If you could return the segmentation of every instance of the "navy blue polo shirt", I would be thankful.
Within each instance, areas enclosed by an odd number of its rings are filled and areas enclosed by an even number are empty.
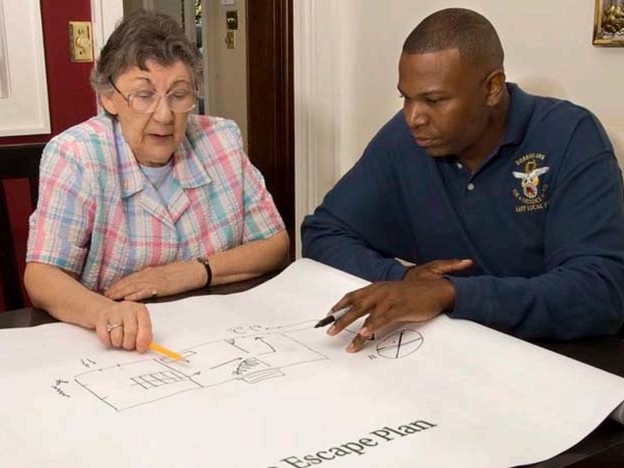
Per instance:
[[[510,107],[505,135],[497,148],[472,174],[453,157],[433,158],[417,145],[400,111],[375,136],[356,165],[336,184],[313,214],[305,218],[302,228],[303,254],[372,281],[401,279],[406,271],[396,257],[420,264],[437,259],[470,258],[475,264],[471,270],[449,276],[456,289],[455,309],[449,315],[469,319],[519,336],[564,338],[615,333],[624,321],[624,207],[621,174],[609,140],[597,119],[589,111],[566,101],[529,95],[513,84],[508,84]]]

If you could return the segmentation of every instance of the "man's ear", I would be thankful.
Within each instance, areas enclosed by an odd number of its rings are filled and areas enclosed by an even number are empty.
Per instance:
[[[112,98],[112,93],[104,93],[100,95],[100,100],[101,104],[103,107],[109,114],[113,115],[117,115],[118,113],[117,106],[115,102]]]
[[[494,106],[498,105],[501,101],[505,93],[505,86],[506,78],[503,69],[498,69],[491,72],[486,79],[486,86],[487,92],[486,99],[488,106]]]

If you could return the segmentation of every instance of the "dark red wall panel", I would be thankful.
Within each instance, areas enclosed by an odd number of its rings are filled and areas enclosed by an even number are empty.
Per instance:
[[[65,129],[90,117],[96,112],[95,96],[89,85],[89,76],[93,63],[72,63],[70,57],[70,48],[68,30],[69,21],[91,21],[90,0],[41,0],[42,25],[43,29],[49,104],[52,130],[52,135],[56,135]],[[34,135],[32,136],[6,137],[0,138],[0,144],[39,142],[49,141],[51,135]]]
[[[0,137],[0,145],[48,141],[52,136],[96,114],[96,105],[95,96],[89,85],[89,75],[94,63],[71,63],[68,29],[68,21],[91,21],[90,0],[40,0],[46,64],[46,72],[52,134],[11,137]],[[20,267],[23,272],[27,235],[27,219],[33,208],[30,204],[27,186],[23,181],[5,181],[5,187],[10,206],[11,223]],[[0,298],[0,310],[4,309]]]

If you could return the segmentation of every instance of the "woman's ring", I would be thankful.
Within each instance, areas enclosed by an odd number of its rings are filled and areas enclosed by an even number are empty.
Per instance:
[[[106,327],[106,331],[109,333],[114,329],[119,327],[123,327],[123,323],[116,323],[114,324],[107,324]]]

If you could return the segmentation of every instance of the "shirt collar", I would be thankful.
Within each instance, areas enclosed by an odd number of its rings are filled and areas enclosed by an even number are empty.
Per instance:
[[[210,183],[211,179],[206,169],[202,163],[196,152],[196,148],[204,148],[204,145],[199,144],[199,140],[204,136],[205,131],[197,121],[196,116],[190,115],[188,122],[185,137],[182,143],[174,155],[174,173],[182,188],[195,188]]]
[[[534,96],[527,94],[515,83],[506,83],[507,88],[510,98],[510,103],[507,118],[506,131],[499,147],[509,144],[520,144],[523,139],[530,121],[535,105],[535,100]]]
[[[118,162],[118,169],[121,188],[121,194],[122,198],[127,198],[144,189],[145,179],[140,167],[129,146],[122,134],[120,126],[116,119],[112,119],[114,139]]]
[[[531,118],[535,104],[535,100],[533,96],[526,93],[515,83],[506,83],[507,88],[509,95],[509,105],[505,133],[499,144],[482,161],[474,172],[475,175],[494,158],[497,156],[501,148],[506,145],[517,145],[522,142]]]
[[[195,188],[211,182],[210,177],[196,154],[192,143],[189,137],[195,129],[196,123],[190,115],[186,134],[182,143],[173,155],[173,171],[182,189]],[[122,198],[127,198],[144,189],[145,183],[145,178],[137,161],[123,135],[118,120],[112,119],[115,144],[119,163],[118,167],[122,193]]]

